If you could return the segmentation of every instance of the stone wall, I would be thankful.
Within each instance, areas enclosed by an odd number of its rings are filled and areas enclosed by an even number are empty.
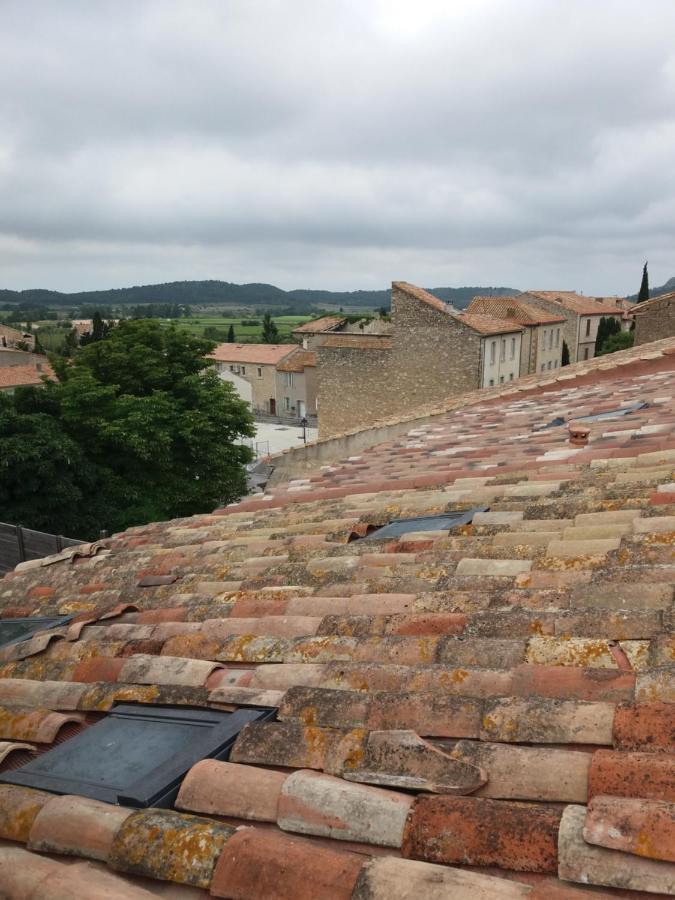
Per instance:
[[[475,389],[480,385],[480,335],[447,311],[444,304],[428,293],[411,285],[395,282],[392,287],[392,329],[389,335],[364,335],[340,333],[326,338],[318,353],[318,400],[319,434],[322,439],[361,427],[397,414],[413,413],[416,407]]]
[[[649,300],[642,310],[638,304],[635,313],[635,345],[639,345],[675,335],[675,292]]]

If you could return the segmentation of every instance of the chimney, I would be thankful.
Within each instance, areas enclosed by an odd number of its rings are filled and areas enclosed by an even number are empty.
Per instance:
[[[590,432],[590,428],[580,423],[572,423],[574,422],[568,424],[569,438],[569,442],[571,445],[579,447],[587,446]]]

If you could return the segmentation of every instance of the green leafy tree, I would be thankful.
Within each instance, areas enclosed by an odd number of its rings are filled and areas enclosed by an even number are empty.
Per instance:
[[[272,318],[271,313],[265,313],[263,318],[262,333],[262,340],[264,343],[275,344],[279,342],[279,332],[277,327]]]
[[[47,532],[79,538],[97,535],[96,492],[96,473],[88,462],[80,445],[67,434],[58,416],[58,408],[47,401],[40,388],[18,388],[13,397],[0,392],[0,507],[4,521]]]
[[[66,446],[57,459],[73,448],[72,456],[88,475],[74,495],[69,481],[62,491],[59,484],[49,485],[58,501],[48,531],[67,532],[60,522],[68,522],[68,534],[93,539],[103,527],[112,532],[137,524],[207,511],[240,497],[246,490],[246,463],[251,460],[251,450],[239,443],[241,438],[255,435],[251,415],[230,384],[220,379],[204,355],[213,349],[213,343],[160,325],[158,321],[128,320],[110,331],[107,339],[84,346],[70,363],[64,359],[52,361],[59,380],[21,398],[23,415],[52,417],[53,440]],[[36,491],[32,501],[37,509],[42,503],[43,491]],[[23,524],[30,525],[35,521],[22,509]],[[11,488],[15,475],[2,469]],[[59,467],[48,476],[58,481]],[[0,459],[5,459],[4,448],[0,440]]]
[[[602,316],[600,320],[595,343],[595,355],[599,355],[606,341],[613,335],[617,333],[621,330],[621,326],[618,320],[614,317],[606,317]]]
[[[235,343],[235,333],[233,324],[230,324],[227,335],[227,342],[230,343]]]
[[[627,349],[633,346],[634,342],[634,332],[626,332],[620,331],[608,337],[598,355],[606,355],[621,350]]]
[[[561,366],[565,366],[569,365],[570,361],[570,357],[569,348],[565,340],[563,340],[561,355]]]
[[[648,267],[648,263],[645,261],[640,288],[637,299],[638,304],[649,299],[649,290]]]

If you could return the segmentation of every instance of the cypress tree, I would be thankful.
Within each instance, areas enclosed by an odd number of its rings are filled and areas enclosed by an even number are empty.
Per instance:
[[[647,262],[644,263],[642,279],[637,301],[639,303],[643,302],[649,299],[649,284]]]
[[[230,324],[227,335],[227,342],[230,343],[235,343],[235,334],[233,324]]]
[[[569,349],[567,344],[565,340],[563,340],[562,350],[561,357],[561,366],[565,366],[569,365],[570,361]]]

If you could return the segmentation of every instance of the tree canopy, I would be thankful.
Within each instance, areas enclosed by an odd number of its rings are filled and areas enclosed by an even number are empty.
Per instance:
[[[262,343],[276,344],[279,340],[279,331],[270,313],[265,313],[263,318],[262,333]]]
[[[52,360],[59,380],[37,389],[19,389],[13,397],[3,397],[0,418],[0,502],[5,520],[73,537],[95,538],[102,528],[112,532],[137,524],[208,511],[245,493],[247,464],[252,452],[237,441],[255,434],[250,413],[228,382],[221,381],[205,356],[214,343],[147,320],[128,320],[111,330],[105,339],[88,344],[71,360]],[[19,484],[34,467],[29,493]]]

